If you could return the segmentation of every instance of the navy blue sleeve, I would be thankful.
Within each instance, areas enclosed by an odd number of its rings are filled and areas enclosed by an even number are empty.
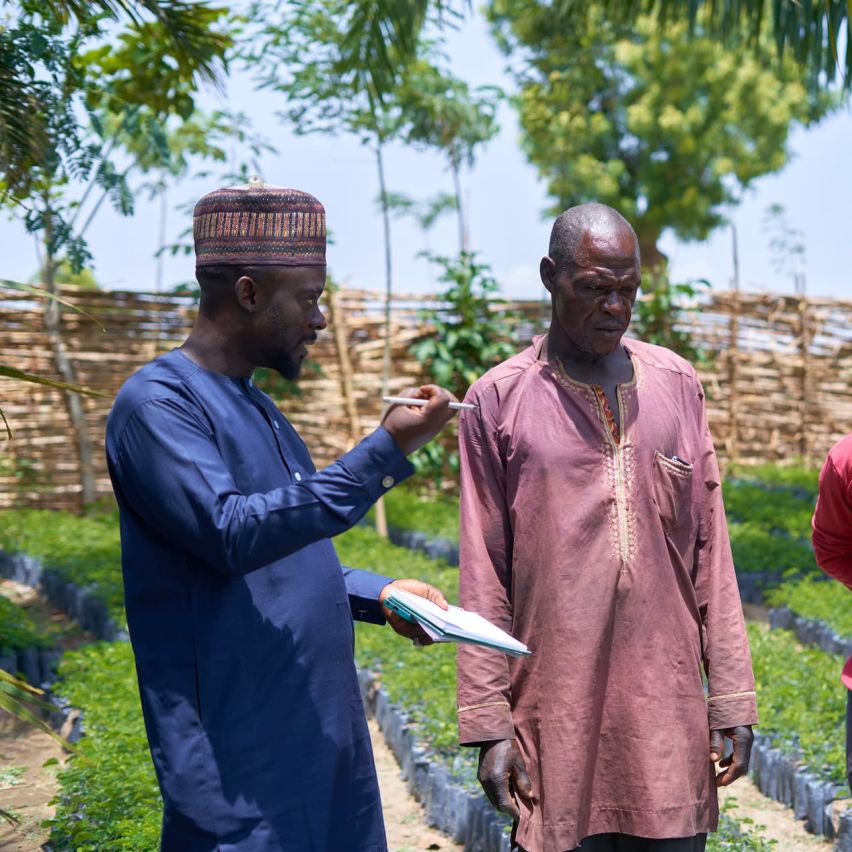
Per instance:
[[[153,527],[169,536],[209,564],[213,569],[232,575],[245,574],[295,552],[313,542],[339,534],[358,522],[377,498],[413,473],[413,468],[382,426],[334,463],[300,481],[263,493],[244,494],[239,492],[208,428],[186,407],[172,399],[154,399],[140,405],[132,412],[110,450],[118,484],[129,505]]]
[[[378,600],[379,594],[384,587],[395,579],[370,572],[342,566],[353,619],[375,624],[385,624],[386,620],[381,605]]]

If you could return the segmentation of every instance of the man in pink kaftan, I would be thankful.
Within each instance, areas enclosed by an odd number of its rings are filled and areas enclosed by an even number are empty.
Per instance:
[[[756,706],[749,650],[727,532],[716,457],[706,421],[703,390],[691,365],[668,349],[624,338],[640,280],[638,245],[632,227],[612,208],[590,203],[567,211],[557,219],[540,274],[552,297],[552,326],[527,349],[488,372],[471,387],[465,401],[479,407],[461,418],[461,605],[485,616],[530,646],[532,656],[515,660],[483,647],[460,646],[458,668],[458,714],[461,743],[481,746],[479,779],[493,804],[516,819],[515,843],[528,851],[696,852],[718,824],[716,786],[730,783],[747,771]],[[723,737],[733,740],[733,755],[723,759],[718,777],[713,765],[723,754]]]

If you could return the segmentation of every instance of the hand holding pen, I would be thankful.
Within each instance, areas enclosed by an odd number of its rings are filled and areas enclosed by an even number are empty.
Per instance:
[[[382,423],[404,455],[409,455],[433,439],[454,415],[453,409],[462,405],[450,391],[429,383],[418,388],[406,388],[400,396],[393,399],[406,401],[392,403],[382,418]]]

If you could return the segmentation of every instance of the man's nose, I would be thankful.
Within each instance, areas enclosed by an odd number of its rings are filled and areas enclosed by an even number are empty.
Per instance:
[[[618,314],[624,312],[625,306],[618,291],[611,291],[607,293],[602,306],[608,313]]]
[[[314,307],[310,320],[310,324],[313,329],[320,331],[327,327],[327,322],[324,315],[317,304]]]

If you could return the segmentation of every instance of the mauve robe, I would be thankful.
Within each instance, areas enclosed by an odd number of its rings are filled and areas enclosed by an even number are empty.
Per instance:
[[[317,473],[304,443],[268,397],[246,379],[230,378],[198,367],[177,350],[147,364],[124,384],[109,418],[106,445],[109,468],[119,506],[127,619],[136,661],[145,724],[164,804],[162,843],[163,852],[386,852],[386,841],[372,751],[353,658],[353,619],[385,623],[377,595],[390,578],[341,567],[330,537],[354,525],[379,496],[414,470],[382,427],[340,459]]]
[[[532,782],[533,802],[522,801],[516,842],[531,852],[565,852],[591,834],[617,832],[653,838],[684,837],[716,829],[718,809],[709,750],[709,730],[757,722],[751,661],[727,533],[718,468],[706,421],[702,388],[690,364],[664,348],[624,339],[634,367],[633,381],[619,386],[621,441],[616,446],[592,386],[571,380],[558,361],[539,360],[543,336],[525,351],[489,371],[471,387],[465,399],[480,409],[463,412],[460,425],[461,475],[461,603],[504,628],[530,647],[533,656],[516,660],[483,648],[460,646],[458,662],[459,730],[462,744],[516,737]],[[709,697],[705,699],[702,666],[709,680]]]

